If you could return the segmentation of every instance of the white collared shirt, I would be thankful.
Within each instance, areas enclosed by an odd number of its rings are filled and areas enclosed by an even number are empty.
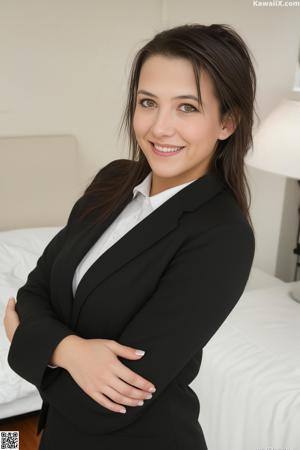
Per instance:
[[[78,284],[85,273],[96,260],[110,247],[132,228],[177,192],[195,180],[190,181],[165,190],[153,196],[149,196],[152,179],[152,170],[140,184],[136,185],[133,189],[133,198],[104,232],[89,250],[79,264],[76,269],[73,279],[72,288],[74,297]]]
[[[94,262],[110,247],[116,243],[120,238],[147,216],[176,193],[195,180],[190,181],[165,190],[153,196],[149,196],[152,180],[152,170],[141,183],[137,185],[133,188],[133,198],[104,232],[89,250],[77,266],[73,277],[72,284],[73,296],[75,296],[76,290],[81,279]],[[56,368],[57,366],[47,365],[51,368]]]

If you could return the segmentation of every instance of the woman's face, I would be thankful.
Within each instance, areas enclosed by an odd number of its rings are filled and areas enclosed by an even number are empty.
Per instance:
[[[200,177],[207,172],[210,159],[212,158],[218,139],[225,139],[234,131],[230,125],[219,120],[218,102],[213,93],[213,85],[208,75],[202,70],[200,74],[200,86],[203,105],[203,110],[198,107],[196,86],[192,65],[188,60],[181,58],[170,58],[159,55],[155,55],[146,60],[142,67],[139,80],[136,106],[133,121],[133,126],[137,141],[145,156],[153,172],[152,187],[151,195],[167,188],[175,186]],[[155,148],[153,143],[163,146],[167,152],[169,147],[184,147],[176,152],[159,153],[159,148]],[[177,98],[179,96],[193,96],[196,98]]]

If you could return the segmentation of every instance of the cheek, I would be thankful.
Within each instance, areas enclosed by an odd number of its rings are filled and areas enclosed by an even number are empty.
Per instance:
[[[218,131],[215,123],[201,120],[198,120],[193,122],[192,121],[188,124],[186,124],[185,131],[186,138],[192,142],[199,143],[204,141],[208,143],[208,142],[215,141],[217,137],[217,133]]]
[[[177,130],[178,132],[181,136],[184,141],[190,144],[196,144],[200,142],[204,139],[205,139],[205,132],[203,124],[199,118],[195,118],[189,117],[189,120],[185,120],[178,123]]]
[[[139,113],[140,112],[136,112],[134,115],[133,120],[133,127],[136,135],[143,135],[147,130],[149,126],[149,120],[146,119],[144,115]]]
[[[135,113],[133,117],[133,128],[135,132],[135,134],[140,136],[142,137],[149,133],[149,131],[153,125],[153,121],[155,120],[153,114],[152,115],[150,111],[144,112],[146,111],[141,111],[138,109]]]

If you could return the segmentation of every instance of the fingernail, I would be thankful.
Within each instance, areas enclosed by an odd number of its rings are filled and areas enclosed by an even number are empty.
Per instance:
[[[126,409],[124,408],[123,408],[118,411],[121,413],[126,413]]]
[[[152,386],[149,390],[149,392],[154,392],[157,390],[153,387]]]
[[[138,355],[144,355],[145,353],[146,352],[141,350],[137,350],[134,352]]]

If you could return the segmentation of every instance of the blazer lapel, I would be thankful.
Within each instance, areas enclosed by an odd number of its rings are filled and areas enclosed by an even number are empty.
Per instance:
[[[78,285],[73,302],[71,312],[71,326],[75,330],[81,309],[90,293],[109,276],[155,243],[176,228],[181,215],[186,211],[192,211],[221,191],[226,186],[214,173],[207,173],[178,192],[131,229],[97,259],[83,276]],[[72,279],[77,266],[86,253],[132,198],[132,192],[123,204],[115,211],[109,217],[103,224],[97,224],[84,229],[74,237],[74,241],[68,257],[68,264],[64,277],[65,292],[60,291],[60,295],[67,295],[72,293]]]

